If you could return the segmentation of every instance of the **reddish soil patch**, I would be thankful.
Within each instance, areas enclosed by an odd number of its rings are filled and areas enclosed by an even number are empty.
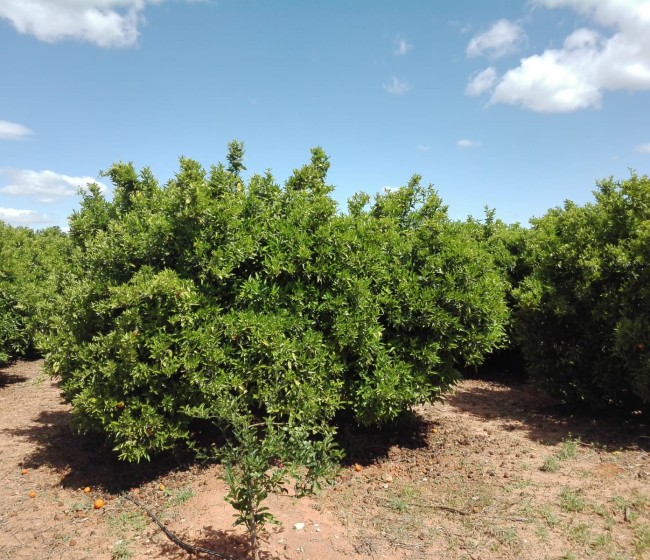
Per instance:
[[[264,560],[326,560],[395,558],[500,559],[550,559],[591,558],[613,560],[650,558],[650,436],[641,416],[625,421],[581,418],[559,413],[555,403],[529,387],[466,379],[444,403],[421,407],[410,420],[382,433],[352,431],[341,435],[349,458],[335,483],[313,498],[271,497],[267,504],[284,525],[270,528],[263,545]],[[167,539],[149,517],[119,494],[128,489],[184,541],[244,559],[248,551],[243,530],[232,528],[233,511],[225,501],[219,466],[166,461],[139,467],[119,464],[101,444],[73,432],[69,406],[63,402],[57,384],[42,374],[40,362],[20,362],[0,371],[0,559],[182,559],[192,557]],[[96,511],[91,504],[99,496],[107,505]],[[293,529],[295,523],[304,523],[302,530]]]

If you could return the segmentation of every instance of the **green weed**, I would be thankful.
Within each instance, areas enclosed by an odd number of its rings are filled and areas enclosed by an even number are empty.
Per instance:
[[[637,554],[641,557],[646,557],[645,555],[650,549],[650,526],[646,525],[638,525],[635,530],[635,537],[634,548]]]
[[[608,533],[601,533],[593,540],[592,545],[595,548],[605,548],[612,544],[612,536]]]
[[[537,524],[535,529],[535,533],[537,537],[540,541],[544,543],[548,543],[549,542],[550,534],[547,527],[546,526],[541,524]]]
[[[405,513],[409,508],[408,503],[402,498],[394,496],[395,497],[390,498],[388,502],[390,508],[397,511],[401,513]]]
[[[561,449],[554,455],[547,457],[541,469],[543,471],[553,473],[559,470],[562,462],[572,459],[576,457],[581,442],[579,438],[573,439],[570,434],[567,438],[563,440]]]
[[[125,511],[118,514],[108,515],[107,524],[110,530],[115,534],[120,535],[129,530],[140,532],[144,530],[148,524],[144,514],[138,511]]]
[[[575,439],[571,437],[571,433],[562,443],[562,447],[558,453],[557,452],[557,457],[560,461],[564,461],[572,459],[576,457],[581,442],[579,438]]]
[[[549,506],[545,506],[539,511],[548,526],[552,528],[560,524],[560,519],[553,509]]]
[[[190,487],[185,487],[169,492],[170,503],[173,505],[181,505],[185,503],[195,496],[194,490]]]
[[[587,506],[585,498],[581,495],[579,491],[575,491],[565,487],[560,494],[560,507],[567,512],[583,512]]]
[[[119,540],[114,544],[113,549],[111,553],[111,560],[128,560],[133,558],[133,552],[128,548],[127,543],[123,540]]]
[[[560,462],[556,456],[550,456],[546,458],[546,459],[541,469],[543,471],[552,473],[557,472],[560,468]]]
[[[591,535],[588,524],[582,523],[570,527],[568,531],[569,538],[574,541],[580,544],[585,545],[589,544],[591,540]]]

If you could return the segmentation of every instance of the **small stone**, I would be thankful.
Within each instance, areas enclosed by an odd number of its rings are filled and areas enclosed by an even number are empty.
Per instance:
[[[294,530],[299,531],[303,530],[305,526],[305,523],[299,522],[300,523],[295,523],[293,526]]]
[[[394,481],[392,480],[394,480],[392,475],[387,473],[382,475],[382,481],[389,483]]]

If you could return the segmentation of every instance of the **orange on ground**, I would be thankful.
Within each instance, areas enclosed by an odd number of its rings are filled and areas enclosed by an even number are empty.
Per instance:
[[[30,491],[28,495],[31,498],[35,498],[37,494],[36,493],[35,491]]]
[[[27,470],[29,469],[22,469],[21,472],[22,475],[27,475],[29,471]]]
[[[100,509],[104,507],[105,503],[103,499],[99,498],[95,500],[93,504],[94,509]]]
[[[360,472],[363,468],[361,465],[357,464],[354,465],[354,469],[356,472]]]
[[[88,486],[83,489],[83,492],[87,494],[91,492],[91,488]]]
[[[164,491],[166,487],[163,483],[161,483],[158,488],[160,491]]]

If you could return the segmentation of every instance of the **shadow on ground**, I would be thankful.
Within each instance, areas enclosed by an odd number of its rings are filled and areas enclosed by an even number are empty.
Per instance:
[[[28,381],[30,377],[21,371],[21,365],[25,365],[29,366],[40,361],[35,358],[27,358],[17,361],[13,361],[0,366],[0,389],[16,384]]]
[[[115,494],[157,479],[173,471],[189,468],[193,461],[187,456],[163,456],[149,463],[133,464],[118,461],[114,453],[100,438],[78,435],[72,427],[70,411],[42,411],[35,420],[35,425],[22,428],[6,428],[1,430],[13,438],[31,442],[35,449],[23,462],[23,468],[34,469],[44,465],[61,473],[61,485],[65,488],[77,488],[89,486],[103,489],[108,492]]]
[[[507,430],[524,432],[532,440],[549,444],[556,444],[568,438],[580,438],[583,443],[589,444],[612,450],[635,449],[646,451],[650,450],[650,433],[647,419],[643,415],[623,417],[603,416],[569,409],[531,386],[519,382],[509,383],[492,380],[488,381],[475,379],[467,384],[461,385],[456,393],[447,399],[447,403],[453,408],[487,420],[499,420]]]
[[[21,375],[10,374],[4,373],[0,368],[0,389],[7,387],[11,385],[24,382],[28,380],[28,377]]]
[[[366,465],[388,459],[390,450],[394,447],[411,450],[423,450],[429,447],[429,434],[438,424],[435,420],[423,417],[415,413],[407,412],[401,415],[393,422],[381,428],[360,427],[351,421],[341,421],[337,441],[345,453],[344,464],[349,465],[356,463]]]
[[[236,535],[233,530],[225,530],[215,529],[211,526],[204,526],[202,532],[202,537],[196,540],[182,539],[185,542],[190,545],[212,551],[220,555],[215,557],[225,559],[231,558],[234,560],[246,560],[250,557],[249,552],[250,548],[249,543],[240,536]],[[172,542],[168,541],[160,546],[160,557],[168,559],[184,560],[188,557],[188,553]],[[260,551],[260,560],[280,560],[280,557],[265,551]],[[211,556],[207,553],[198,553],[198,557],[207,558]]]

